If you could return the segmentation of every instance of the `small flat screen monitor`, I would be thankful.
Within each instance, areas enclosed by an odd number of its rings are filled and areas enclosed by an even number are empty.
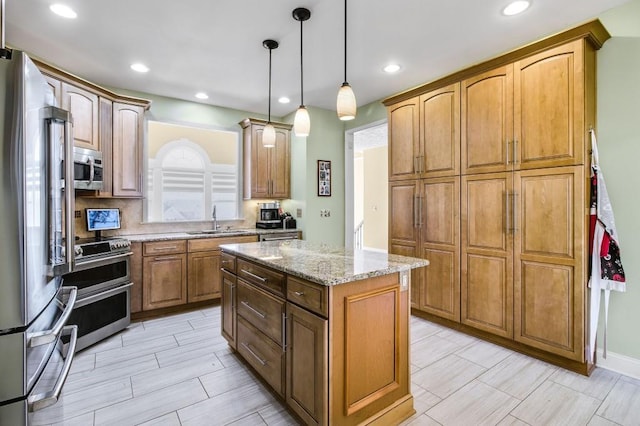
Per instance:
[[[120,229],[121,225],[120,220],[120,212],[118,208],[86,208],[87,230],[90,231],[98,231]]]

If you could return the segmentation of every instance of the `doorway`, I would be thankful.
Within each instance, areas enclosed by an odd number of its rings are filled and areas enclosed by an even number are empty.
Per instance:
[[[386,120],[381,120],[358,128],[348,130],[345,135],[345,247],[352,248],[362,248],[375,251],[387,252],[388,244],[388,133]]]

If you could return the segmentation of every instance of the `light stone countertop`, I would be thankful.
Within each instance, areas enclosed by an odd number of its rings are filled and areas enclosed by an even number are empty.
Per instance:
[[[166,241],[180,239],[220,238],[228,237],[249,236],[285,233],[298,232],[298,229],[263,229],[251,228],[249,229],[230,229],[232,230],[216,233],[202,233],[197,231],[162,233],[139,234],[125,235],[119,235],[119,237],[125,238],[133,242],[145,242]]]
[[[276,270],[324,285],[330,286],[417,268],[427,266],[428,260],[365,250],[351,250],[341,247],[308,242],[303,240],[289,240],[285,241],[277,241],[239,244],[224,244],[219,247],[225,252],[235,254]]]

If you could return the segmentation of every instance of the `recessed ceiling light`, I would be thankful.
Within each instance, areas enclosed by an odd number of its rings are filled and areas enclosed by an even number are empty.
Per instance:
[[[195,96],[196,98],[204,100],[204,99],[208,99],[208,95],[206,93],[202,92],[199,92],[195,94]]]
[[[289,98],[285,96],[281,96],[278,100],[279,103],[286,104],[290,103],[290,99]]]
[[[509,16],[516,15],[525,11],[530,6],[530,2],[526,0],[518,0],[514,1],[505,7],[502,12],[504,15]]]
[[[389,64],[382,69],[387,73],[394,73],[400,70],[400,66],[397,64],[392,64]]]
[[[54,4],[50,6],[50,10],[56,14],[62,17],[73,19],[77,17],[77,13],[74,10],[67,6],[62,4]]]
[[[141,63],[135,63],[131,65],[131,69],[137,72],[141,73],[145,73],[149,71],[149,68],[145,65]]]

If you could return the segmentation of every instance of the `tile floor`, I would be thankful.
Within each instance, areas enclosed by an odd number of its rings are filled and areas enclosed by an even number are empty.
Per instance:
[[[232,353],[220,333],[220,306],[132,324],[127,330],[77,354],[59,404],[34,414],[33,425],[247,425],[296,425],[295,421],[280,404]],[[640,425],[640,381],[602,369],[596,369],[590,379],[417,318],[413,317],[411,323],[412,392],[417,413],[402,425]]]

